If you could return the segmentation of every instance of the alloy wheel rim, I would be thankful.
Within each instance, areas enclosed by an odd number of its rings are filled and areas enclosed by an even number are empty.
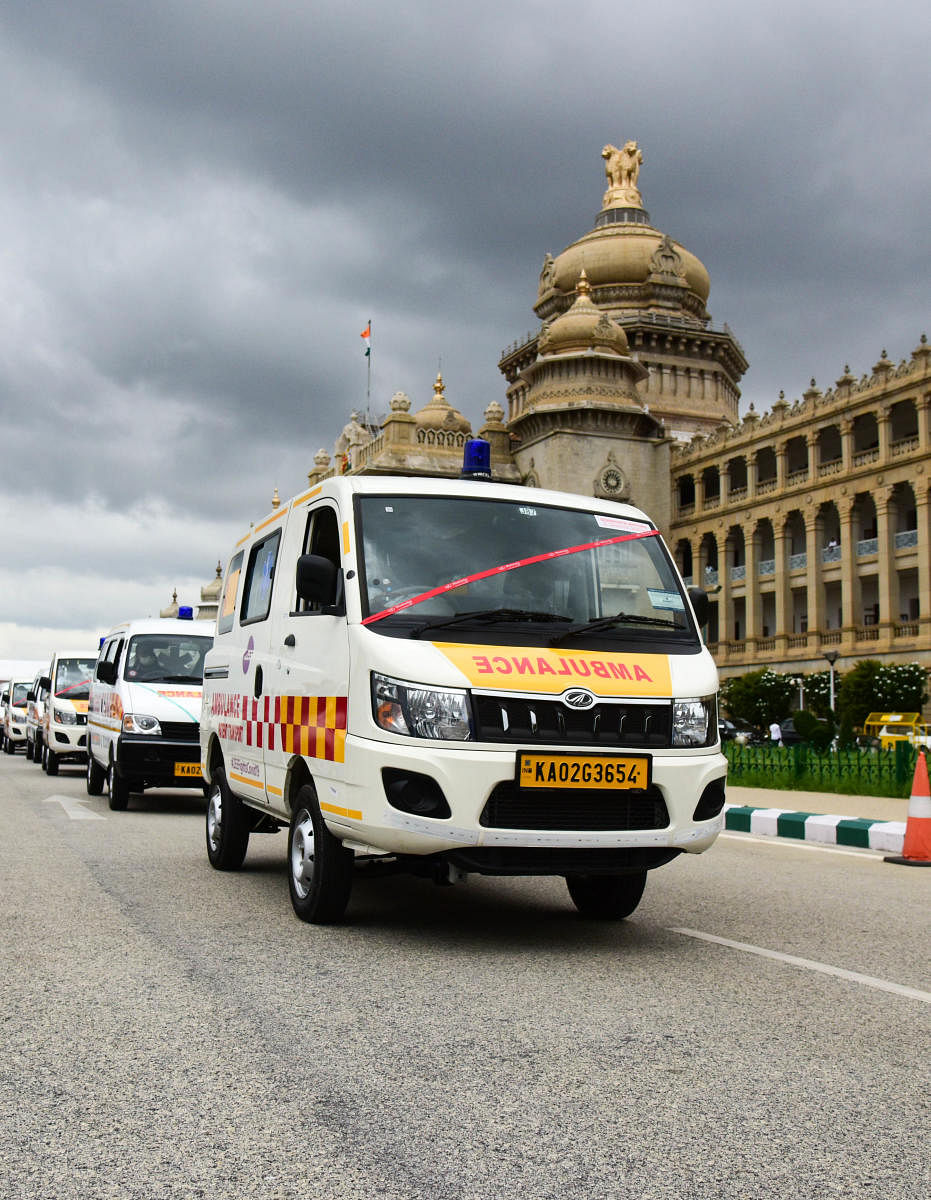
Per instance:
[[[208,836],[212,850],[215,852],[219,849],[222,831],[222,798],[219,786],[215,786],[212,790],[208,801],[207,822]]]
[[[313,879],[314,865],[315,836],[311,815],[303,809],[294,826],[291,847],[291,872],[293,885],[296,893],[301,899],[305,899],[309,893]]]

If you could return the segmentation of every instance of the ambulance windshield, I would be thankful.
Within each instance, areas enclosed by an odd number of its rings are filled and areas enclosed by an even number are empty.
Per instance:
[[[536,640],[572,638],[578,647],[589,637],[599,644],[621,637],[638,642],[671,637],[697,644],[696,634],[678,577],[656,530],[645,521],[575,509],[486,498],[390,496],[358,497],[363,554],[362,591],[364,623],[375,631],[394,636],[467,637],[470,625],[485,638],[513,637],[521,629]]]
[[[187,683],[201,685],[203,678],[205,656],[212,644],[212,638],[192,635],[142,634],[134,636],[130,641],[125,663],[124,676],[129,681],[139,683]]]
[[[54,696],[73,700],[88,699],[90,680],[94,672],[96,660],[91,658],[59,658],[57,665],[53,688]]]

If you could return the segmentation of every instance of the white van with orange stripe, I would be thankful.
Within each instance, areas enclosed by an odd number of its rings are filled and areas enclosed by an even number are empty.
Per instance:
[[[198,723],[200,718],[204,659],[212,641],[212,626],[193,621],[191,608],[182,608],[183,617],[131,621],[115,626],[102,641],[93,671],[88,714],[88,749],[86,787],[89,795],[100,795],[106,786],[109,806],[114,811],[126,809],[131,795],[151,788],[202,787]]]
[[[708,600],[698,589],[686,590],[654,524],[638,509],[597,499],[488,483],[379,477],[340,477],[296,497],[258,522],[236,546],[227,569],[214,646],[206,658],[201,733],[202,770],[209,781],[207,855],[218,870],[241,866],[251,833],[289,827],[289,889],[296,914],[315,923],[340,920],[349,900],[354,870],[413,871],[447,884],[468,875],[565,875],[572,900],[585,915],[622,918],[637,907],[649,869],[710,846],[722,828],[726,767],[717,738],[717,671],[700,635]]]
[[[60,762],[75,761],[85,762],[87,745],[87,717],[90,682],[96,660],[95,653],[75,651],[53,653],[47,673],[37,679],[34,690],[37,698],[40,692],[46,693],[41,711],[42,729],[37,744],[41,741],[39,760],[44,770],[51,775],[57,775]]]

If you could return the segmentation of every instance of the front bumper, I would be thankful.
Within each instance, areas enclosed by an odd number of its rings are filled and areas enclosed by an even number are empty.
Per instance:
[[[49,726],[48,735],[48,747],[60,758],[77,758],[83,761],[86,757],[87,745],[87,725],[67,726],[54,723]]]
[[[489,800],[503,788],[514,787],[518,747],[507,751],[426,746],[421,742],[411,747],[352,737],[347,739],[345,761],[354,768],[339,778],[314,771],[321,809],[329,827],[339,837],[391,853],[425,855],[476,849],[526,850],[545,854],[555,851],[639,851],[645,860],[668,861],[663,851],[699,853],[710,847],[723,828],[724,784],[728,760],[715,748],[683,753],[653,753],[651,791],[666,812],[654,827],[609,828],[603,814],[595,826],[572,828],[572,807],[579,793],[558,789],[551,795],[561,810],[557,829],[538,819],[531,828],[517,828],[512,817],[504,824],[489,818]],[[427,817],[393,807],[387,800],[382,774],[384,768],[430,776],[439,786],[451,810],[445,818]],[[708,819],[695,819],[699,803],[708,795],[719,798],[720,806]],[[615,795],[620,813],[633,793],[621,790],[604,799],[607,813]]]
[[[200,770],[200,746],[198,741],[177,741],[151,736],[122,734],[118,740],[116,750],[116,766],[120,775],[137,787],[201,787],[203,782]],[[197,767],[193,774],[178,772],[193,767]]]

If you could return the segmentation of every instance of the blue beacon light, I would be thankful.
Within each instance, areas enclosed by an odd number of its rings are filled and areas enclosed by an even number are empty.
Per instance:
[[[185,620],[193,620],[193,608],[190,606],[180,606],[178,612],[178,619]]]
[[[490,460],[490,443],[482,438],[470,438],[465,443],[461,478],[470,480],[491,481]]]

